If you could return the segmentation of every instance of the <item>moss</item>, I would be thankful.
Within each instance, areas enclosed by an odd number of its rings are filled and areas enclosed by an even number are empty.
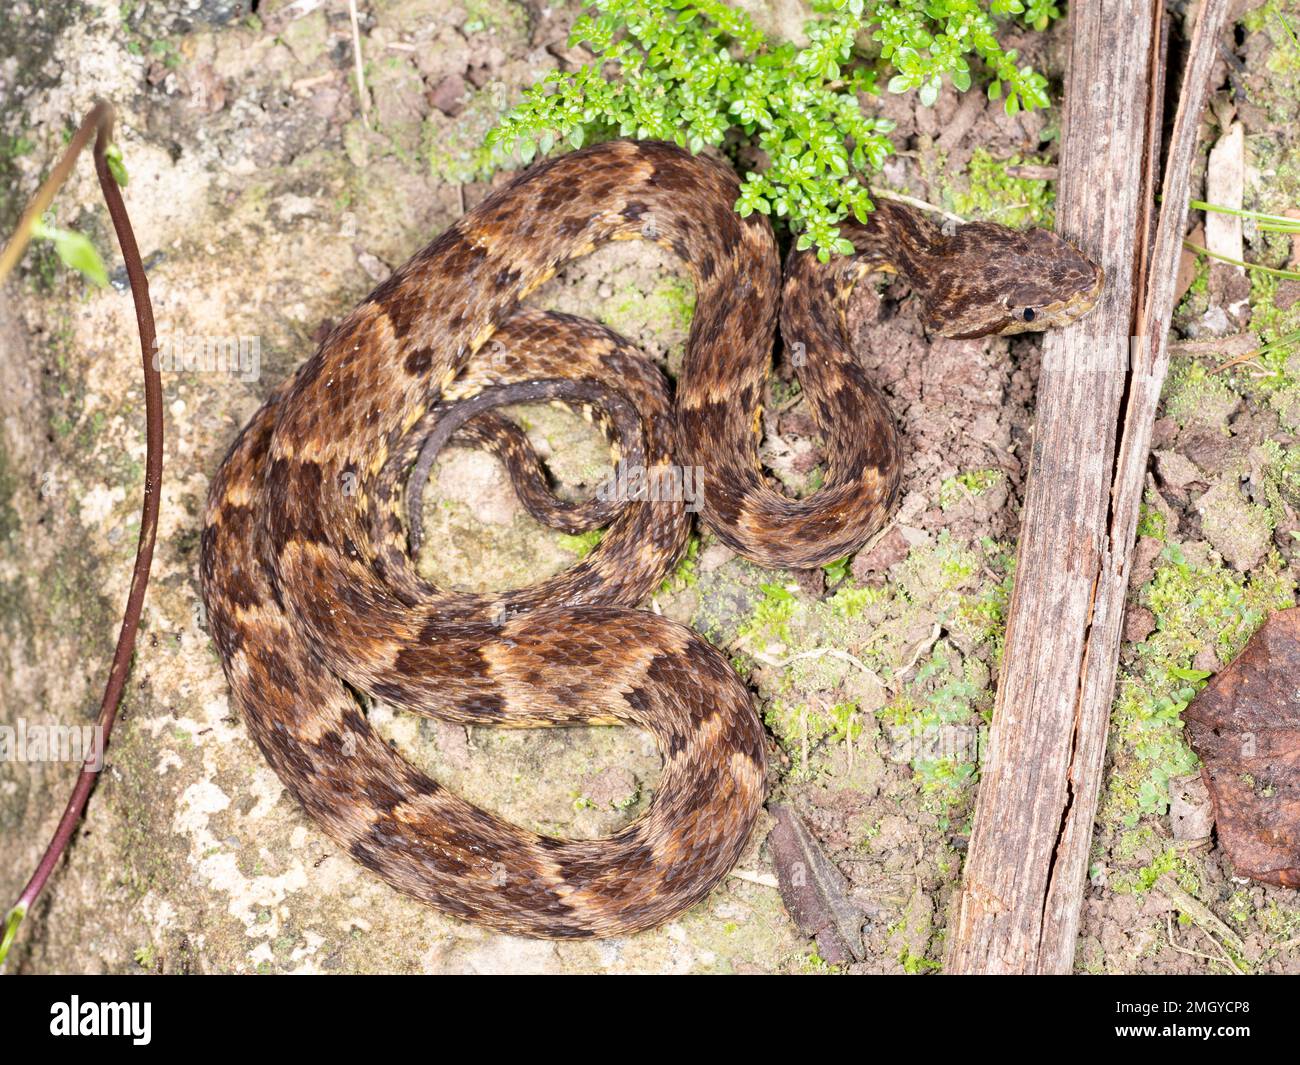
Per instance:
[[[603,535],[603,530],[597,529],[578,534],[557,534],[557,542],[562,549],[573,553],[580,559],[585,558],[601,542]]]
[[[824,708],[808,702],[787,702],[775,699],[769,706],[764,716],[765,722],[784,750],[806,763],[808,754],[813,747],[825,744],[839,745],[856,743],[863,734],[863,723],[858,704],[852,701],[843,701]]]
[[[692,535],[682,558],[674,572],[665,578],[657,593],[663,595],[682,591],[694,587],[698,581],[698,559],[700,547],[699,535]]]
[[[1300,908],[1280,906],[1276,901],[1270,901],[1267,906],[1258,911],[1258,919],[1267,934],[1276,941],[1290,941],[1300,936]]]
[[[1245,925],[1254,913],[1254,908],[1250,901],[1249,893],[1243,890],[1236,890],[1228,900],[1226,908],[1228,919],[1239,925]]]
[[[788,644],[792,640],[790,622],[795,614],[803,605],[796,595],[797,587],[773,582],[761,585],[761,595],[748,622],[741,627],[739,635],[747,641],[777,641]]]
[[[695,310],[695,290],[686,278],[671,276],[664,276],[648,294],[633,285],[628,285],[616,297],[618,302],[614,303],[604,312],[603,319],[610,326],[621,331],[627,323],[660,320],[682,328],[689,326]]]
[[[975,550],[955,539],[945,530],[938,538],[934,546],[914,549],[901,565],[897,581],[898,589],[912,602],[930,602],[937,613],[949,614],[955,611],[964,593],[972,588],[971,578],[979,571],[981,560]]]
[[[494,153],[482,144],[487,132],[500,116],[505,103],[499,91],[489,87],[473,94],[461,112],[454,118],[447,118],[439,113],[431,114],[424,122],[422,137],[425,154],[435,180],[452,185],[463,184],[488,178],[496,167]]]
[[[1267,61],[1268,70],[1275,75],[1300,75],[1300,38],[1298,40],[1293,5],[1283,4],[1276,0],[1269,0],[1242,15],[1241,21],[1244,27],[1252,33],[1265,32],[1275,45],[1269,54]]]
[[[882,719],[889,727],[896,760],[908,761],[927,809],[950,813],[970,796],[971,785],[977,779],[979,756],[987,735],[985,724],[991,713],[993,699],[988,668],[979,658],[964,656],[947,640],[940,640],[908,683],[882,712]]]
[[[1259,334],[1263,343],[1250,363],[1248,373],[1245,366],[1234,375],[1234,383],[1245,395],[1258,396],[1296,388],[1298,377],[1294,358],[1300,338],[1300,300],[1296,300],[1285,307],[1278,305],[1279,278],[1259,271],[1250,271],[1251,293],[1251,328]]]
[[[1043,165],[1049,160],[1035,157],[1023,158],[1018,154],[1000,160],[983,148],[976,148],[966,170],[964,186],[960,181],[946,190],[954,212],[968,218],[992,220],[1015,227],[1035,225],[1051,229],[1054,223],[1054,192],[1050,183],[1044,180],[1010,176],[1008,168],[1026,164]]]
[[[1270,507],[1249,501],[1243,492],[1237,475],[1219,478],[1196,503],[1196,509],[1200,512],[1202,533],[1228,561],[1239,568],[1251,565],[1266,553],[1271,543],[1277,516]]]
[[[8,452],[0,445],[0,545],[7,544],[20,527],[20,518],[13,504],[14,494],[17,486],[17,482],[10,465]]]
[[[1184,740],[1181,713],[1210,675],[1193,664],[1203,648],[1212,647],[1219,662],[1230,661],[1271,611],[1294,604],[1294,579],[1275,556],[1249,576],[1236,573],[1205,551],[1189,558],[1177,544],[1165,548],[1153,580],[1141,590],[1140,600],[1155,615],[1156,629],[1136,648],[1135,663],[1121,672],[1111,731],[1114,764],[1108,783],[1104,807],[1105,817],[1132,829],[1142,818],[1163,816],[1169,807],[1169,779],[1193,771],[1199,762]]]
[[[516,36],[526,34],[528,26],[527,15],[523,5],[502,0],[462,0],[462,6],[465,12],[465,20],[459,27],[465,35],[480,33],[500,33]]]
[[[892,595],[887,589],[879,587],[861,587],[848,585],[842,587],[827,601],[830,610],[838,617],[848,620],[860,619],[869,607],[888,603]]]
[[[808,975],[831,975],[843,972],[843,967],[832,964],[824,960],[815,948],[802,956],[796,962],[794,967],[796,972]]]
[[[942,938],[935,933],[933,918],[933,906],[929,899],[918,886],[913,892],[901,915],[887,930],[886,937],[890,948],[896,951],[896,957],[903,972],[910,975],[917,975],[942,969],[941,962],[929,955],[938,953],[938,942]]]
[[[771,669],[774,654],[783,657],[765,716],[778,741],[810,778],[855,763],[834,753],[869,736],[872,717],[889,731],[890,758],[910,764],[923,807],[946,817],[969,800],[992,703],[990,660],[996,660],[1003,639],[1011,560],[1004,546],[988,539],[973,547],[942,535],[935,544],[916,547],[881,586],[860,587],[847,580],[831,597],[809,604],[791,586],[759,580],[750,612],[737,624],[738,641],[728,640],[726,631],[713,634],[721,642],[745,647],[738,664],[747,665],[746,652]],[[824,700],[827,691],[838,692],[834,704]]]
[[[1171,875],[1181,888],[1194,896],[1200,891],[1200,880],[1196,870],[1185,854],[1173,847],[1167,847],[1152,860],[1140,868],[1117,875],[1111,882],[1111,889],[1118,893],[1143,895],[1150,891],[1164,875]]]
[[[1292,433],[1300,432],[1300,384],[1296,383],[1294,378],[1288,375],[1284,381],[1279,382],[1279,386],[1270,392],[1269,403],[1278,415],[1279,421],[1283,428]],[[1288,370],[1293,360],[1288,359]]]
[[[913,954],[910,948],[905,947],[899,955],[898,959],[905,973],[909,975],[918,975],[928,972],[941,971],[942,963],[922,955]]]
[[[1167,522],[1164,514],[1151,501],[1152,495],[1149,490],[1147,495],[1140,507],[1137,529],[1137,536],[1155,539],[1164,542],[1167,537]]]
[[[979,496],[1002,481],[1005,475],[999,469],[981,469],[958,474],[943,481],[940,488],[939,501],[941,509],[947,510],[969,497]]]
[[[1172,365],[1164,390],[1163,399],[1165,413],[1181,426],[1195,424],[1226,431],[1226,422],[1231,413],[1240,403],[1241,397],[1222,376],[1214,374],[1200,361],[1185,360]]]

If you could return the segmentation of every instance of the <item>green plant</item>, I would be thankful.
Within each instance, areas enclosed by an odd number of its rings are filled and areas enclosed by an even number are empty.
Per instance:
[[[581,559],[589,555],[601,541],[604,533],[604,529],[597,529],[578,534],[559,534],[558,539],[561,548],[576,555]]]
[[[961,92],[972,85],[971,57],[983,61],[990,99],[1002,99],[1008,113],[1047,105],[1046,80],[995,39],[996,20],[1014,16],[1040,30],[1061,13],[1051,0],[813,0],[806,47],[768,38],[743,12],[719,0],[593,0],[593,12],[576,20],[570,43],[585,43],[598,58],[573,73],[551,72],[488,134],[487,149],[530,159],[564,142],[574,147],[612,135],[672,141],[695,152],[721,144],[734,129],[743,136],[727,141],[731,148],[746,142],[766,155],[766,168],[746,171],[736,209],[744,217],[756,212],[788,220],[801,248],[816,247],[824,262],[833,251],[851,253],[851,244],[839,235],[839,223],[850,215],[864,221],[872,206],[865,180],[889,155],[891,121],[863,113],[857,94],[877,92],[877,76],[890,71],[887,92],[918,90],[923,105],[933,105],[945,79]]]
[[[828,584],[837,585],[845,579],[848,573],[851,558],[847,556],[822,566]]]
[[[700,546],[700,540],[698,536],[693,535],[688,544],[687,549],[675,570],[665,578],[658,590],[658,594],[668,594],[693,587],[698,582],[698,561]]]
[[[1120,673],[1112,720],[1113,767],[1108,782],[1108,814],[1130,830],[1145,817],[1162,817],[1169,807],[1169,780],[1195,770],[1199,763],[1184,737],[1181,715],[1211,674],[1196,664],[1197,656],[1209,647],[1218,663],[1231,661],[1271,611],[1294,604],[1294,582],[1276,555],[1246,577],[1208,556],[1188,557],[1179,544],[1169,544],[1161,554],[1153,579],[1140,591],[1140,603],[1151,611],[1157,627],[1133,648],[1131,664]]]
[[[942,510],[948,510],[965,499],[978,496],[986,492],[1002,480],[1003,474],[999,469],[982,469],[961,473],[944,480],[940,486],[939,501]]]
[[[102,288],[108,286],[108,276],[102,260],[92,243],[81,233],[60,228],[42,220],[37,220],[32,224],[30,232],[33,239],[51,241],[58,256],[65,265],[79,272],[95,285]]]
[[[953,209],[961,216],[994,220],[1010,226],[1036,225],[1051,228],[1054,221],[1053,214],[1054,188],[1046,180],[1011,176],[1010,170],[1026,162],[1043,163],[1043,159],[1036,157],[1026,160],[1015,154],[1001,160],[982,148],[975,148],[967,168],[965,188],[950,189]]]
[[[790,622],[799,606],[799,601],[790,587],[775,582],[760,584],[762,598],[757,602],[750,618],[740,629],[740,635],[746,637],[763,637],[787,643],[791,640]]]

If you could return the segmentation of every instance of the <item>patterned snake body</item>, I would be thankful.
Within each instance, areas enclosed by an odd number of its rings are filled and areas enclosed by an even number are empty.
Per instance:
[[[765,565],[812,567],[850,554],[882,523],[898,487],[899,444],[890,413],[848,345],[843,308],[855,280],[874,268],[899,270],[923,299],[929,324],[950,336],[1019,331],[1071,321],[1096,301],[1101,272],[1072,246],[1051,235],[973,223],[947,235],[920,214],[886,200],[866,224],[843,227],[859,254],[821,265],[811,253],[792,254],[783,283],[771,226],[736,215],[737,177],[728,167],[659,143],[611,142],[537,165],[460,219],[370,295],[269,399],[236,441],[213,482],[203,532],[201,576],[210,625],[233,692],[255,739],[287,787],[333,840],[395,887],[460,917],[524,936],[570,938],[624,934],[662,923],[705,896],[735,863],[765,796],[765,736],[746,689],[721,652],[686,627],[633,607],[652,592],[681,557],[690,526],[684,503],[649,499],[564,505],[549,495],[520,432],[490,409],[502,403],[547,398],[608,411],[623,458],[656,470],[680,461],[704,469],[702,518],[727,545]],[[369,727],[357,691],[419,714],[480,726],[525,727],[628,723],[652,733],[664,758],[661,780],[648,814],[606,840],[567,841],[532,833],[472,806],[413,768]],[[404,478],[427,437],[482,443],[506,457],[533,513],[570,530],[612,522],[598,547],[570,570],[531,587],[487,596],[436,588],[414,573],[401,508]],[[608,240],[649,238],[677,252],[695,284],[696,308],[674,406],[661,376],[618,335],[583,320],[520,306],[520,300],[569,260]],[[803,344],[799,378],[825,436],[832,467],[823,488],[809,499],[791,500],[767,486],[758,462],[756,434],[779,304],[785,344]]]

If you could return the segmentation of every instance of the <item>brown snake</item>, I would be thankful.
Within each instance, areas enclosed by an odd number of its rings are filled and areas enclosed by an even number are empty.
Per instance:
[[[1039,329],[1075,319],[1095,302],[1102,272],[1060,237],[977,222],[946,233],[915,210],[884,200],[865,225],[842,225],[858,254],[821,264],[813,253],[792,253],[783,276],[767,219],[737,216],[738,178],[728,167],[665,144],[619,141],[538,164],[473,209],[377,288],[252,418],[217,472],[206,511],[201,571],[211,630],[250,731],[284,783],[331,838],[393,886],[456,916],[518,934],[555,939],[615,935],[656,926],[705,896],[735,863],[765,796],[765,735],[746,689],[723,654],[687,627],[637,608],[679,560],[690,524],[684,503],[646,499],[562,505],[550,496],[520,431],[489,408],[532,398],[603,406],[615,425],[623,458],[657,471],[677,462],[703,468],[703,521],[726,545],[766,566],[814,567],[853,552],[883,523],[899,485],[900,447],[889,408],[861,368],[846,337],[845,304],[856,279],[881,268],[904,274],[934,331],[961,337]],[[412,767],[370,728],[356,691],[416,713],[476,726],[525,727],[628,723],[652,733],[663,757],[662,778],[647,814],[606,840],[570,841],[534,834],[470,805]],[[428,436],[486,444],[511,461],[530,510],[550,523],[574,530],[612,521],[599,546],[570,570],[531,587],[486,596],[436,588],[414,573],[401,508],[404,477]],[[519,301],[566,262],[608,240],[650,238],[680,256],[695,284],[696,308],[674,402],[660,373],[620,336],[585,320],[526,308]],[[831,468],[821,491],[798,501],[769,488],[758,461],[758,427],[779,305],[785,345],[803,344],[798,377],[825,438]]]

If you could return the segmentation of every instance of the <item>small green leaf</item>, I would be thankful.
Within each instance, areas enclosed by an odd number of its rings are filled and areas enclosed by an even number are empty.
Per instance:
[[[917,89],[922,106],[935,106],[947,80],[958,93],[972,87],[972,68],[988,72],[988,98],[1002,101],[1009,113],[1048,105],[1047,81],[996,40],[1001,23],[1013,16],[1024,26],[1046,24],[1060,17],[1060,0],[811,0],[812,19],[799,45],[759,30],[744,11],[722,0],[589,0],[588,10],[574,21],[570,41],[588,43],[594,60],[574,71],[547,71],[497,123],[487,143],[527,145],[525,161],[540,147],[544,154],[561,141],[575,148],[610,135],[668,140],[698,153],[709,144],[762,155],[767,163],[760,178],[748,177],[734,208],[745,215],[774,214],[823,259],[846,250],[834,227],[848,215],[865,220],[872,206],[862,187],[891,154],[891,122],[875,115],[862,96],[883,88],[896,95]],[[874,58],[858,47],[866,34],[878,50]],[[484,175],[494,161],[482,152]]]
[[[116,183],[121,187],[126,187],[128,183],[128,175],[122,159],[120,147],[115,144],[110,144],[105,151],[105,158],[110,172]]]
[[[79,272],[98,287],[107,287],[108,277],[101,257],[89,240],[82,234],[50,225],[38,220],[32,227],[32,237],[38,239],[47,239],[53,242],[57,254],[65,265]]]
[[[849,561],[849,557],[845,557],[834,561],[823,566],[827,581],[833,584],[838,583],[844,579],[848,573]]]

